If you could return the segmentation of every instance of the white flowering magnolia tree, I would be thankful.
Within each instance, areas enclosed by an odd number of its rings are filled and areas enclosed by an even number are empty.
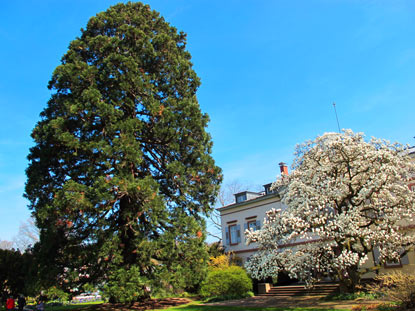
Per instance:
[[[367,142],[363,134],[344,129],[343,133],[327,133],[296,147],[292,173],[281,177],[273,185],[280,193],[286,209],[269,211],[261,231],[247,231],[248,243],[258,242],[259,250],[246,265],[248,272],[257,279],[275,276],[282,270],[288,272],[290,276],[304,281],[309,285],[322,278],[328,276],[339,280],[343,290],[353,291],[360,281],[361,273],[369,272],[361,267],[368,259],[368,255],[376,248],[379,252],[378,265],[390,260],[397,260],[414,246],[415,238],[410,228],[415,216],[415,193],[409,190],[408,183],[415,171],[415,164],[409,157],[403,146],[374,138]]]

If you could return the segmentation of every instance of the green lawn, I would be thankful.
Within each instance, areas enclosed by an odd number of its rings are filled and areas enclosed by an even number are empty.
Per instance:
[[[156,310],[173,311],[246,311],[310,311],[341,311],[341,309],[308,308],[301,307],[297,308],[280,308],[270,307],[266,308],[258,307],[246,307],[224,306],[215,306],[201,305],[201,301],[196,301],[188,304],[170,308],[166,309],[158,309]],[[85,303],[81,304],[75,304],[71,305],[55,306],[53,307],[47,306],[44,311],[94,311],[94,303]]]
[[[245,311],[243,310],[252,311],[341,311],[342,309],[336,309],[314,308],[305,308],[301,307],[297,308],[280,308],[270,307],[266,308],[260,307],[247,307],[225,306],[214,306],[200,305],[200,302],[192,302],[192,303],[180,306],[168,308],[169,309],[158,309],[156,310],[175,311]]]
[[[340,311],[340,309],[336,309],[314,308],[277,308],[269,307],[271,308],[251,307],[235,307],[227,306],[229,307],[221,306],[211,306],[189,305],[184,305],[186,306],[167,308],[162,310],[169,311],[241,311],[245,310],[258,311],[306,311],[304,310],[311,311]]]
[[[47,306],[45,307],[45,311],[70,311],[93,310],[93,306],[99,304],[104,303],[101,301],[97,301],[95,302],[91,302],[72,304],[67,304],[60,306]]]

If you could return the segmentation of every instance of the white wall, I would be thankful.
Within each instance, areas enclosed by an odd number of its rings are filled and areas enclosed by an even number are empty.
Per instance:
[[[247,246],[244,231],[244,225],[249,221],[256,220],[260,221],[261,228],[266,216],[266,212],[273,208],[278,209],[282,209],[282,205],[278,196],[272,193],[271,195],[265,196],[251,200],[246,201],[242,203],[230,205],[220,209],[219,210],[221,214],[222,240],[227,252],[232,251],[241,258],[247,258],[253,252],[247,253],[243,251],[253,250],[257,248],[256,242]],[[226,245],[226,228],[234,224],[240,225],[240,238],[241,242],[236,245]],[[255,218],[250,218],[255,216]]]

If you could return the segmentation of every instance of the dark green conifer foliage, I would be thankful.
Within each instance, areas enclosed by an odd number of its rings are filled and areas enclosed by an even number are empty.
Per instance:
[[[112,280],[123,279],[113,275],[122,268],[138,271],[140,279],[151,284],[154,288],[163,282],[158,278],[169,270],[191,269],[201,272],[206,262],[206,250],[203,242],[205,226],[202,216],[208,214],[213,203],[221,180],[220,171],[211,156],[211,139],[205,130],[209,117],[201,112],[196,97],[196,91],[200,83],[190,61],[191,56],[186,50],[186,35],[168,24],[159,14],[140,2],[116,5],[90,19],[81,36],[70,43],[69,49],[53,73],[49,86],[53,93],[32,134],[35,144],[30,150],[25,193],[41,231],[40,252],[48,265],[53,264],[54,281],[59,282],[62,287],[93,280],[98,283],[112,276]],[[180,251],[190,247],[188,254],[201,253],[200,260],[182,267]]]
[[[26,294],[31,294],[28,290],[31,274],[31,264],[33,260],[33,255],[29,252],[21,253],[17,250],[0,249],[0,301],[5,302],[7,298],[11,295],[15,296],[22,293]]]

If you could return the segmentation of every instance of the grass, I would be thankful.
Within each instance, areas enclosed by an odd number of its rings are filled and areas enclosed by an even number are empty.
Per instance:
[[[218,302],[226,301],[228,300],[241,299],[255,296],[253,292],[249,292],[244,295],[229,295],[215,296],[204,300],[205,303]]]
[[[59,306],[50,306],[46,305],[45,307],[45,311],[70,311],[83,310],[87,310],[91,309],[91,305],[92,306],[103,303],[103,301],[96,301],[94,302],[90,302],[71,304],[66,304]]]
[[[265,307],[267,308],[259,307],[247,307],[225,306],[212,306],[200,305],[200,302],[194,302],[189,304],[176,307],[172,307],[167,309],[161,309],[167,311],[246,311],[304,311],[339,311],[342,309],[337,309],[315,308],[305,308],[301,307],[295,308],[285,308]]]
[[[329,301],[348,300],[357,300],[361,299],[370,300],[374,300],[379,298],[379,295],[378,295],[371,293],[360,291],[362,292],[348,293],[333,294],[322,298],[322,300]]]
[[[302,307],[294,308],[286,308],[264,307],[248,307],[226,306],[219,306],[201,305],[202,301],[195,301],[188,304],[183,305],[169,308],[165,309],[158,309],[156,310],[171,311],[341,311],[341,309],[312,308],[306,308]],[[89,303],[69,304],[58,306],[46,306],[45,311],[89,311],[94,310],[93,306],[101,302],[87,302]]]

